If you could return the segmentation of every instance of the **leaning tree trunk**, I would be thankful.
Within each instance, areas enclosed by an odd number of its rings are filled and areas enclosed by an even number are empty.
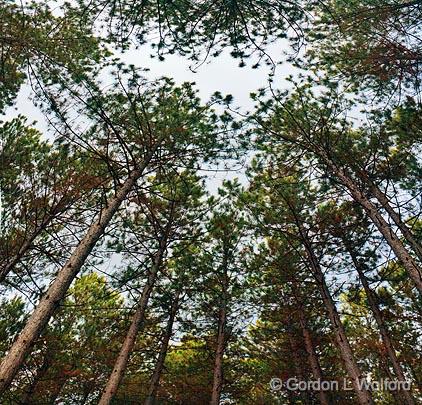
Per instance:
[[[367,214],[371,219],[379,231],[383,236],[414,282],[419,292],[422,294],[422,273],[412,256],[408,252],[403,244],[383,217],[378,209],[360,189],[350,176],[346,174],[344,170],[337,166],[326,154],[320,153],[327,165],[333,173],[349,191],[352,196],[364,209]]]
[[[354,266],[356,269],[368,300],[370,307],[379,329],[382,340],[396,376],[397,380],[404,382],[406,381],[403,371],[397,357],[385,323],[381,312],[378,305],[376,294],[371,289],[365,274],[364,265],[360,262],[354,249],[348,241],[343,240],[346,249],[352,259]],[[410,392],[406,390],[402,390],[400,393],[405,403],[411,405],[415,405],[415,401]]]
[[[74,198],[70,203],[66,203],[64,207],[62,203],[63,197],[50,210],[50,211],[42,220],[25,239],[22,244],[19,248],[17,252],[7,261],[0,263],[0,284],[4,281],[6,277],[15,267],[22,259],[31,247],[33,243],[38,237],[50,224],[58,215],[66,211],[70,207],[72,203],[76,201]]]
[[[329,317],[335,336],[338,347],[347,372],[352,381],[353,386],[356,393],[359,404],[363,405],[374,404],[371,394],[362,383],[363,379],[363,375],[356,362],[342,322],[338,313],[337,309],[326,284],[325,278],[322,270],[301,222],[297,220],[299,231],[313,275],[317,284],[323,301],[327,310]]]
[[[313,342],[312,337],[306,322],[306,319],[302,305],[299,302],[298,308],[299,320],[302,331],[303,336],[306,350],[308,355],[309,362],[314,378],[320,381],[323,381],[323,376],[322,371],[316,351]],[[320,403],[323,405],[329,405],[330,403],[329,399],[326,392],[321,389],[318,394],[319,394]]]
[[[378,351],[379,352],[380,364],[381,368],[385,373],[387,377],[390,381],[394,381],[394,376],[391,372],[389,366],[386,354],[380,347]],[[403,399],[398,393],[400,392],[397,390],[392,390],[391,393],[393,397],[397,404],[400,404],[403,400]]]
[[[411,231],[408,227],[402,220],[400,216],[394,209],[391,205],[387,197],[373,182],[369,181],[369,189],[372,194],[379,202],[400,230],[403,236],[412,248],[419,259],[422,263],[422,248],[421,244],[417,241]]]
[[[219,316],[217,338],[217,345],[215,354],[215,358],[213,378],[213,382],[211,398],[210,405],[218,405],[220,401],[221,394],[223,382],[223,357],[225,349],[225,339],[226,313],[226,309],[224,304],[219,311]]]
[[[301,353],[298,352],[300,348],[298,342],[297,337],[292,333],[293,329],[291,325],[286,322],[288,339],[291,352],[291,356],[293,361],[294,370],[296,377],[298,377],[299,381],[306,381],[306,374],[304,369],[302,360]],[[296,394],[291,397],[296,398],[291,400],[291,403],[296,403],[298,400],[303,401],[304,405],[312,405],[310,392],[307,390],[296,392],[288,390],[289,393]]]
[[[48,225],[54,216],[48,215],[33,231],[25,240],[20,247],[14,256],[12,257],[10,261],[7,261],[0,266],[0,284],[4,281],[6,277],[14,268],[20,261],[25,254],[30,248],[35,240],[38,236]]]
[[[0,365],[0,395],[3,394],[12,381],[17,372],[35,341],[37,339],[56,309],[60,304],[72,282],[78,273],[97,242],[103,234],[107,226],[123,201],[126,197],[142,174],[158,147],[158,143],[156,143],[147,156],[141,166],[132,171],[128,178],[118,190],[113,198],[109,201],[107,207],[101,210],[98,218],[89,228],[87,232],[71,255],[67,262],[59,271],[55,279],[43,296],[24,327]]]
[[[164,364],[168,349],[169,344],[173,331],[173,326],[176,315],[178,309],[179,299],[179,293],[177,293],[172,304],[166,328],[161,345],[159,353],[155,367],[151,379],[147,397],[145,401],[144,405],[154,405],[155,400]]]
[[[47,351],[44,356],[42,365],[38,369],[34,378],[32,382],[25,388],[24,393],[20,402],[20,405],[31,405],[34,401],[34,395],[36,394],[38,386],[40,381],[42,381],[47,374],[50,368],[52,361],[52,357],[47,346]]]
[[[127,366],[129,358],[135,344],[138,333],[143,328],[146,310],[150,296],[157,278],[157,275],[162,262],[167,243],[167,238],[163,238],[160,242],[160,247],[155,256],[153,264],[144,287],[136,310],[132,318],[132,321],[129,329],[114,365],[114,367],[99,402],[99,405],[109,405],[117,391]]]

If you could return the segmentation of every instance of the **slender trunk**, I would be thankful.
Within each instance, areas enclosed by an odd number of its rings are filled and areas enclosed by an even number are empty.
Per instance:
[[[293,280],[292,283],[293,288],[293,292],[297,305],[297,309],[300,327],[301,327],[302,333],[309,362],[314,378],[320,381],[323,381],[323,375],[321,367],[319,361],[318,356],[315,350],[312,337],[310,331],[308,327],[302,298],[300,296],[300,291],[295,280]],[[329,399],[326,392],[320,389],[319,394],[320,403],[324,405],[329,405]]]
[[[60,214],[66,211],[76,200],[74,199],[70,202],[68,202],[63,208],[62,200],[58,201],[53,207],[51,207],[49,212],[43,219],[40,224],[36,226],[32,233],[26,238],[14,256],[10,260],[0,264],[0,284],[4,281],[7,276],[21,260],[27,252],[31,247],[35,239],[47,228],[54,218],[55,218]]]
[[[174,299],[170,312],[164,336],[161,345],[159,353],[152,377],[151,378],[150,384],[147,397],[145,401],[144,405],[152,405],[154,404],[164,364],[167,353],[169,342],[173,332],[173,326],[176,315],[178,309],[179,297],[179,293],[177,293]]]
[[[95,387],[95,380],[91,380],[86,382],[83,384],[83,396],[79,404],[77,405],[85,405],[87,402],[91,393],[92,393]]]
[[[39,234],[46,228],[49,223],[53,218],[53,215],[48,215],[34,230],[30,235],[23,243],[16,254],[12,257],[10,261],[6,261],[0,269],[0,282],[1,284],[12,269],[17,265],[25,254],[30,248],[32,244]]]
[[[355,200],[357,202],[362,206],[367,214],[371,219],[379,231],[383,236],[414,282],[418,290],[422,295],[422,276],[421,271],[413,258],[406,249],[403,244],[380,213],[376,206],[371,202],[359,188],[350,176],[346,174],[344,170],[335,165],[326,154],[320,153],[331,170],[348,189]]]
[[[226,326],[227,320],[228,288],[229,284],[228,271],[229,253],[230,249],[226,237],[223,237],[223,255],[221,268],[222,284],[222,293],[219,311],[217,333],[217,341],[214,364],[213,381],[211,396],[210,405],[218,405],[220,402],[223,383],[223,359],[226,343]]]
[[[391,205],[387,197],[376,185],[369,181],[369,187],[372,194],[379,202],[400,230],[403,236],[412,248],[419,259],[422,263],[422,247],[415,238],[411,231],[408,227],[402,220],[400,216],[394,209]]]
[[[394,377],[391,372],[389,368],[385,353],[381,350],[379,350],[379,352],[381,367],[385,372],[387,376],[387,377],[390,381],[394,381]],[[402,402],[403,398],[400,397],[398,393],[400,392],[392,389],[391,393],[393,397],[397,404],[399,404]]]
[[[371,394],[364,386],[361,387],[359,383],[363,380],[363,375],[357,364],[355,359],[343,325],[334,302],[327,286],[324,275],[317,258],[313,250],[310,242],[300,221],[297,219],[297,224],[314,277],[320,291],[321,296],[326,308],[332,325],[339,350],[347,372],[352,381],[354,389],[356,393],[359,404],[363,405],[374,404]]]
[[[375,293],[371,289],[365,274],[364,265],[360,262],[354,249],[348,241],[343,240],[346,249],[352,259],[354,266],[356,269],[368,300],[370,307],[379,329],[382,340],[396,376],[397,380],[402,381],[406,381],[403,371],[397,357],[385,323],[381,312],[378,305],[378,301]],[[410,405],[415,405],[414,399],[409,391],[403,390],[401,392],[404,402]]]
[[[298,352],[298,342],[292,334],[292,327],[287,324],[288,330],[288,338],[291,351],[291,356],[292,356],[295,373],[299,380],[300,381],[306,381],[306,375],[303,368],[302,363],[302,356]],[[308,390],[303,390],[305,391],[294,392],[294,398],[296,395],[296,399],[291,403],[295,403],[298,399],[302,401],[302,397],[305,405],[309,405],[312,404],[310,394]],[[287,390],[290,392],[292,390]]]
[[[59,396],[70,377],[66,376],[63,376],[59,378],[59,379],[56,383],[50,395],[49,396],[49,404],[55,404],[57,399]],[[32,401],[31,404],[33,403]]]
[[[34,400],[34,394],[36,393],[38,384],[46,375],[50,367],[51,363],[51,357],[47,347],[47,351],[43,359],[43,363],[39,368],[32,382],[25,390],[23,397],[21,401],[21,405],[30,405]]]
[[[295,374],[301,381],[305,380],[305,375],[301,366],[302,364],[301,357],[298,353],[297,347],[297,343],[296,339],[293,338],[291,331],[291,326],[287,326],[288,332],[288,339],[291,352],[291,357],[293,361],[293,366]]]
[[[416,372],[412,364],[407,363],[408,367],[409,368],[415,384],[416,384],[416,387],[419,392],[422,392],[422,384],[420,375],[421,374]]]
[[[147,281],[144,287],[136,310],[132,318],[132,322],[116,360],[114,366],[100,400],[99,405],[109,405],[117,391],[127,366],[129,358],[135,344],[138,333],[143,328],[146,308],[162,262],[167,243],[167,239],[163,237],[158,251],[155,257],[154,262],[148,276]]]
[[[315,350],[311,334],[307,325],[302,305],[299,304],[298,308],[299,320],[302,332],[309,361],[314,378],[320,381],[323,381],[323,376],[322,371],[317,354]],[[321,405],[329,405],[329,399],[326,392],[324,390],[320,390],[318,394],[320,401]]]
[[[40,382],[42,382],[42,379],[48,371],[48,369],[44,371],[40,379],[37,375],[37,381],[29,389],[25,394],[19,405],[31,405],[42,402],[42,403],[55,404],[57,399],[59,396],[70,377],[62,374],[55,376],[54,380],[49,379],[53,384],[48,384],[48,395],[45,391],[45,387],[37,385]],[[40,393],[44,392],[44,398]]]
[[[98,219],[89,228],[87,232],[71,255],[67,262],[59,271],[55,279],[49,287],[47,291],[43,296],[24,327],[0,365],[0,395],[4,393],[9,386],[35,341],[39,336],[53,314],[55,310],[60,304],[72,282],[78,273],[97,242],[103,234],[107,226],[121,204],[142,174],[147,165],[152,158],[158,146],[158,142],[152,149],[141,166],[132,172],[128,178],[118,190],[113,198],[108,202],[108,206],[101,211]]]
[[[225,347],[225,337],[226,315],[226,309],[224,304],[219,311],[219,316],[217,338],[217,346],[215,356],[215,360],[213,378],[212,394],[211,397],[210,405],[218,405],[220,402],[223,380],[223,370],[222,366]]]

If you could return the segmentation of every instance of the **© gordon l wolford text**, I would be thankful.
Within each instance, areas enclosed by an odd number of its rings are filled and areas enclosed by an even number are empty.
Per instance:
[[[286,390],[293,391],[350,391],[354,389],[351,379],[345,378],[338,380],[320,380],[322,379],[304,381],[296,378],[290,378],[284,381],[279,378],[272,378],[270,382],[270,388],[274,391]],[[371,381],[364,378],[356,381],[359,389],[364,389],[374,391],[392,391],[409,390],[411,389],[411,385],[410,381],[401,381],[386,379],[382,379],[375,381]]]

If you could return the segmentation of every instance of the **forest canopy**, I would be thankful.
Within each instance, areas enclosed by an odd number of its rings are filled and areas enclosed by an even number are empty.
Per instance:
[[[5,405],[54,404],[211,404],[398,404],[415,405],[422,402],[422,103],[422,1],[388,0],[319,1],[245,0],[80,0],[68,2],[0,0],[0,402]],[[247,88],[240,73],[248,69],[265,85],[252,90],[247,101],[221,90],[230,79]],[[234,80],[228,73],[196,83],[196,72],[207,72],[215,61],[237,65]],[[186,65],[189,82],[162,75],[160,65],[176,70]],[[204,98],[204,88],[211,86],[212,94]]]

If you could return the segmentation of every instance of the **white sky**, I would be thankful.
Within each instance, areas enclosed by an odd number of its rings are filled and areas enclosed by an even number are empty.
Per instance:
[[[242,113],[252,109],[253,104],[248,95],[259,88],[268,86],[268,75],[271,69],[264,64],[257,69],[252,69],[251,66],[256,62],[252,59],[247,62],[247,66],[242,68],[238,66],[240,60],[232,58],[227,51],[216,58],[212,58],[197,69],[196,73],[191,71],[192,62],[182,57],[175,55],[167,55],[165,61],[160,61],[156,58],[152,59],[149,55],[153,52],[149,46],[145,45],[139,49],[133,49],[119,55],[124,62],[139,67],[151,69],[145,74],[150,80],[164,76],[171,77],[178,84],[188,81],[195,82],[200,96],[206,102],[215,91],[219,91],[223,94],[231,94],[234,98],[234,106],[240,106]],[[15,105],[6,110],[4,115],[0,116],[0,120],[8,120],[21,114],[28,118],[28,122],[37,121],[35,125],[42,133],[46,133],[47,121],[41,112],[32,103],[30,86],[23,86],[17,98]],[[212,173],[209,183],[209,190],[214,193],[223,180],[236,177],[244,184],[246,178],[242,173],[226,172]],[[288,75],[295,73],[294,68],[288,63],[277,66],[273,86],[277,88],[286,88],[289,83],[285,80]],[[282,60],[286,58],[283,54],[287,48],[286,44],[280,41],[269,47],[268,52],[274,60]]]

